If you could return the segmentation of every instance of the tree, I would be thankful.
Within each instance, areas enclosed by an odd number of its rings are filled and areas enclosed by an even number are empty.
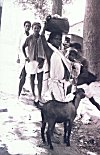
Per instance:
[[[32,9],[30,10],[34,9],[36,10],[36,14],[34,15],[40,16],[41,19],[43,19],[49,14],[57,14],[61,16],[62,15],[62,11],[63,5],[67,3],[68,4],[74,1],[75,0],[48,0],[50,1],[46,0],[15,0],[16,3],[21,5],[23,9]]]
[[[30,9],[31,10],[35,10],[35,16],[39,16],[41,18],[39,19],[44,19],[48,14],[52,14],[51,13],[50,5],[51,7],[50,2],[53,0],[49,0],[49,3],[48,0],[14,0],[14,3],[20,5],[21,6],[23,10]]]
[[[53,16],[55,14],[57,14],[61,16],[62,14],[62,0],[53,0],[52,11]]]
[[[3,0],[0,0],[0,30],[1,28],[1,24],[2,12]]]
[[[73,0],[52,0],[52,12],[53,16],[55,14],[57,14],[61,16],[62,15],[62,11],[63,5],[67,3],[68,4],[73,2],[71,1],[75,1]]]
[[[88,59],[89,63],[89,67],[90,71],[91,71],[95,74],[97,75],[99,81],[100,79],[100,0],[87,0],[86,3],[85,17],[84,22],[83,38],[83,44],[84,54],[87,59]]]

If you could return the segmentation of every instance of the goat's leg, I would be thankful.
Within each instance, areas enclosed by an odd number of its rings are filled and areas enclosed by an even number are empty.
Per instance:
[[[72,124],[69,120],[68,128],[68,132],[67,139],[67,144],[66,142],[67,146],[70,146],[70,138],[72,126]]]
[[[47,142],[45,141],[45,137],[44,133],[46,125],[45,116],[43,112],[41,110],[42,123],[41,132],[41,136],[43,143]]]
[[[48,145],[50,145],[50,132],[48,128],[46,132],[46,133]]]
[[[44,133],[46,124],[46,122],[42,122],[41,133],[41,137],[44,144],[46,142],[45,139]]]
[[[55,124],[54,122],[51,133],[52,135],[50,136],[54,136],[53,135],[55,128]]]
[[[67,123],[64,123],[64,143],[67,143],[67,139],[66,135],[67,131]]]
[[[53,120],[49,120],[48,124],[48,128],[46,133],[47,135],[47,141],[49,146],[50,144],[50,149],[54,150],[53,149],[53,147],[51,139],[52,133],[54,126],[54,121]]]

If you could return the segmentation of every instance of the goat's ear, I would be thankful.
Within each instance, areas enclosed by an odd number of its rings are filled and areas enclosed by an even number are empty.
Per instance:
[[[76,92],[73,92],[74,95],[76,95]]]

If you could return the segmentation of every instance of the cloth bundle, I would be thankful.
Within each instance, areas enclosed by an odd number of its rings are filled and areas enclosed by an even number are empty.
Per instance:
[[[47,20],[46,30],[50,32],[59,32],[59,31],[63,33],[66,33],[66,35],[69,31],[69,23],[67,18],[63,18],[59,16],[55,16],[51,17],[52,16],[47,16],[46,20]]]

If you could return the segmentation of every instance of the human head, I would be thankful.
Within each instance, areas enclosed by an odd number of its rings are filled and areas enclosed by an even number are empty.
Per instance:
[[[82,51],[82,47],[80,43],[74,42],[75,43],[71,43],[70,46],[71,48],[76,49],[78,53],[77,54],[77,60],[81,59],[83,54]]]
[[[68,47],[69,49],[70,43],[70,38],[69,37],[65,37],[65,40],[63,44],[65,51]]]
[[[82,52],[82,47],[80,43],[74,42],[75,43],[70,43],[70,47],[75,48],[77,50],[79,51],[77,52]]]
[[[34,22],[32,25],[32,27],[34,34],[38,35],[41,29],[41,24],[38,22]]]
[[[61,45],[62,41],[62,33],[60,32],[51,32],[50,37],[49,35],[48,42],[50,43],[55,47],[58,49]]]
[[[30,30],[31,26],[31,22],[29,21],[25,21],[24,24],[25,31],[28,32]]]
[[[75,49],[71,49],[69,52],[68,59],[73,62],[77,59],[78,55],[78,53]]]

